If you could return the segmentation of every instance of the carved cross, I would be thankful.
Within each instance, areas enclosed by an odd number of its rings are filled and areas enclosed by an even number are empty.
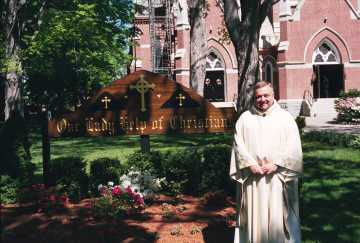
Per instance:
[[[110,99],[106,96],[105,95],[103,99],[101,99],[102,104],[103,103],[105,103],[105,109],[108,109],[108,103],[112,102],[111,101],[111,99]]]
[[[180,108],[183,104],[182,102],[184,102],[182,101],[186,99],[186,97],[181,94],[183,93],[181,93],[175,98],[179,100],[179,104]]]
[[[141,109],[139,109],[143,112],[146,111],[145,100],[145,94],[149,89],[149,88],[153,89],[155,88],[155,84],[150,84],[144,79],[144,75],[142,75],[141,74],[140,79],[136,84],[137,85],[130,85],[130,89],[135,89],[140,93],[141,97]]]

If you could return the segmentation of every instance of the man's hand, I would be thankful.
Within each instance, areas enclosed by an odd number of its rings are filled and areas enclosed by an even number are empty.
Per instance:
[[[253,165],[249,167],[251,172],[256,175],[256,174],[261,175],[265,174],[264,173],[263,168],[258,165]]]
[[[261,167],[261,168],[264,173],[265,174],[267,175],[272,173],[276,171],[278,167],[278,166],[272,163],[267,163],[265,164]]]

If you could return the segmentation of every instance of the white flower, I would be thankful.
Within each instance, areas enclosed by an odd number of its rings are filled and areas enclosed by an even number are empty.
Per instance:
[[[131,180],[130,179],[126,177],[123,181],[122,179],[121,182],[120,187],[123,189],[125,189],[130,186],[131,188]]]
[[[114,182],[110,181],[108,182],[108,186],[112,187],[114,184]]]
[[[101,184],[98,185],[98,190],[100,191],[104,186]]]
[[[355,103],[359,105],[360,105],[360,97],[356,97],[355,99]]]
[[[134,185],[131,185],[132,190],[135,192],[139,193],[140,191],[140,185],[136,184],[132,184]]]

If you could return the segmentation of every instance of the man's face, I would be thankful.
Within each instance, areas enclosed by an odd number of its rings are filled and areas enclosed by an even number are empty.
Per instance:
[[[264,111],[268,110],[273,104],[274,102],[274,93],[272,88],[268,85],[265,86],[261,88],[255,90],[255,98],[256,106],[259,110]]]

